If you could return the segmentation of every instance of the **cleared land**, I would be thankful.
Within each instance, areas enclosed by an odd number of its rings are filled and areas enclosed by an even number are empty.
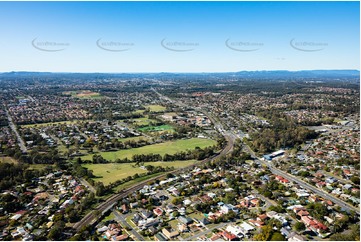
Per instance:
[[[28,169],[33,170],[42,170],[49,166],[55,166],[51,164],[29,164],[29,165]],[[6,157],[0,157],[0,163],[5,163],[18,164],[18,161],[11,157],[10,157],[4,156]]]
[[[168,112],[170,113],[164,113],[164,115],[173,116],[177,116],[177,113],[173,112]]]
[[[132,176],[137,173],[141,174],[146,172],[146,170],[134,165],[136,163],[110,163],[106,164],[86,164],[82,165],[92,171],[95,176],[100,177],[93,180],[100,181],[107,185],[112,182],[125,178],[129,176]],[[170,167],[179,168],[194,164],[195,160],[188,160],[186,161],[162,162],[148,162],[144,163],[144,166],[150,165],[155,166]]]
[[[50,164],[30,164],[29,167],[29,169],[36,170],[42,170],[49,166],[50,167],[54,167],[54,165]]]
[[[18,163],[16,160],[11,157],[6,156],[4,157],[0,157],[0,163],[10,163],[14,164]]]
[[[154,126],[148,126],[140,128],[138,128],[139,131],[146,132],[150,132],[167,131],[172,131],[173,129],[174,128],[170,125],[168,125],[164,124],[166,125]]]
[[[134,124],[142,126],[144,125],[148,125],[152,122],[158,123],[157,122],[159,121],[152,119],[150,119],[146,117],[142,118],[132,119],[133,122],[134,120]]]
[[[161,112],[166,110],[166,107],[159,105],[147,105],[149,106],[145,106],[145,107],[150,109],[150,111],[155,112]]]
[[[73,121],[65,121],[53,122],[45,123],[31,124],[21,125],[21,127],[41,127],[57,125],[64,124],[74,124],[78,122],[83,122],[88,121],[90,120],[75,120]]]
[[[121,138],[118,140],[122,142],[131,141],[136,141],[143,140],[147,140],[147,138],[143,136],[137,136],[135,137]]]
[[[145,110],[137,110],[132,113],[140,113],[141,114],[145,112]]]
[[[62,94],[69,95],[70,95],[74,97],[86,99],[90,99],[105,98],[101,94],[97,92],[93,92],[88,90],[82,90],[78,91],[73,91],[65,92]]]
[[[158,144],[150,145],[137,148],[116,151],[114,152],[101,152],[97,153],[104,157],[105,159],[113,161],[118,158],[132,158],[133,155],[138,154],[150,154],[150,153],[163,155],[168,154],[174,154],[178,152],[185,151],[189,149],[192,150],[198,147],[203,148],[217,144],[216,141],[208,139],[193,138],[191,139],[179,140],[166,142]],[[87,155],[82,157],[83,160],[91,160],[93,155]]]

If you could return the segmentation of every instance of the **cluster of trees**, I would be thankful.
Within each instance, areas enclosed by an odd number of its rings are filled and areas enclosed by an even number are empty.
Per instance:
[[[272,219],[266,223],[268,224],[266,225],[261,228],[261,232],[257,234],[253,237],[254,240],[259,241],[286,241],[286,238],[279,232],[274,230],[274,229],[272,228],[276,226],[279,230],[281,227],[280,222],[273,219]]]
[[[0,178],[1,176],[0,185],[0,190],[5,190],[19,184],[24,184],[31,183],[31,179],[35,178],[36,177],[41,176],[44,171],[33,170],[29,170],[27,164],[19,163],[14,164],[12,163],[0,163]]]
[[[211,212],[212,207],[215,206],[216,206],[217,202],[215,200],[211,200],[211,201],[203,203],[199,203],[195,204],[194,209],[203,213],[209,213],[210,210]]]
[[[258,188],[259,193],[266,197],[271,199],[275,199],[279,196],[277,196],[277,191],[282,191],[286,190],[284,185],[280,183],[273,179],[271,179],[268,183],[264,184],[259,187]]]
[[[359,160],[355,159],[351,159],[342,157],[343,158],[339,158],[336,162],[338,166],[348,165],[352,165],[356,168],[354,169],[360,169],[360,164]]]
[[[349,231],[345,233],[336,233],[332,235],[331,234],[330,240],[335,241],[360,241],[360,224],[352,224],[354,225],[350,226],[350,231]]]
[[[65,237],[64,233],[66,229],[65,223],[67,222],[74,223],[79,221],[82,216],[81,215],[99,201],[94,197],[94,193],[90,193],[81,200],[77,204],[73,204],[69,206],[62,212],[56,213],[53,218],[54,225],[50,230],[47,236],[47,240],[58,240]],[[86,229],[82,228],[77,235],[84,239],[89,237],[82,237],[81,236]],[[89,235],[88,233],[83,235]],[[79,238],[78,236],[74,238]],[[86,227],[89,228],[91,227]],[[97,237],[92,237],[95,238]]]
[[[106,138],[100,137],[100,139],[98,142],[97,146],[99,150],[108,151],[108,150],[112,150],[127,149],[136,148],[152,144],[154,143],[150,140],[144,140],[140,139],[139,141],[132,140],[128,140],[124,142],[120,141],[117,139],[113,139],[108,142],[106,139]],[[84,146],[86,147],[89,142],[85,142]]]
[[[321,203],[309,203],[306,207],[309,212],[311,216],[319,220],[323,220],[324,218],[324,216],[328,216],[329,215],[329,211],[326,206]]]
[[[262,154],[268,152],[285,147],[293,147],[301,144],[305,141],[317,137],[317,133],[314,131],[298,125],[290,118],[286,116],[280,114],[274,113],[269,120],[272,125],[269,127],[263,128],[259,131],[250,133],[252,141],[248,143],[254,150]]]
[[[48,148],[41,150],[37,148],[32,149],[29,153],[25,154],[20,150],[18,146],[14,147],[16,148],[4,147],[4,154],[8,156],[12,157],[16,160],[21,163],[32,164],[60,164],[64,161],[63,160],[60,156],[58,151],[54,148]]]
[[[198,147],[195,148],[195,150],[184,152],[179,152],[172,155],[168,154],[165,154],[163,157],[163,161],[167,161],[184,160],[192,160],[190,159],[202,160],[207,158],[215,154],[214,151],[215,147],[211,146],[212,147],[207,147],[203,149]]]
[[[237,216],[237,214],[233,211],[232,210],[227,213],[228,214],[223,214],[215,219],[213,222],[217,224],[218,223],[233,221]]]

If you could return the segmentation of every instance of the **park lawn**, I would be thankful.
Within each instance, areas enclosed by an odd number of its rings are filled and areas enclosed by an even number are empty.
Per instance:
[[[133,155],[140,154],[160,154],[162,157],[166,154],[174,154],[182,151],[191,150],[195,149],[196,147],[203,148],[217,144],[215,140],[196,138],[192,138],[190,139],[186,139],[171,141],[166,142],[157,144],[149,145],[137,148],[127,149],[111,152],[101,152],[97,153],[107,160],[113,161],[118,158],[122,159],[127,158],[131,159]],[[93,154],[88,155],[84,156],[83,155],[82,160],[92,160]]]
[[[171,125],[165,124],[166,125],[154,126],[148,126],[140,128],[138,128],[139,131],[144,132],[150,132],[167,131],[173,131],[173,127]]]
[[[159,105],[148,105],[146,106],[145,107],[145,108],[149,108],[151,112],[161,112],[166,110],[166,107]]]
[[[147,140],[147,138],[143,136],[134,136],[136,137],[121,138],[118,140],[122,142],[131,141]]]
[[[96,181],[100,181],[107,185],[112,182],[131,176],[135,175],[136,173],[140,174],[148,172],[147,171],[135,165],[135,163],[108,163],[106,164],[84,164],[83,167],[93,171],[93,174],[98,178],[92,178]],[[144,166],[150,165],[155,166],[170,167],[179,168],[188,166],[193,164],[197,161],[193,160],[188,160],[184,161],[160,162],[148,162],[144,163]]]

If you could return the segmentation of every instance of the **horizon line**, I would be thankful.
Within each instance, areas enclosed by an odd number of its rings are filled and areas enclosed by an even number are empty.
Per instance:
[[[205,71],[191,72],[162,71],[154,72],[84,72],[52,71],[31,71],[27,70],[17,71],[12,70],[10,71],[4,71],[0,72],[0,74],[13,73],[19,72],[20,73],[44,73],[65,74],[159,74],[163,73],[182,74],[203,74],[212,73],[216,74],[229,73],[250,72],[274,72],[278,71],[291,72],[314,71],[356,71],[360,72],[360,69],[309,69],[291,70],[281,69],[267,70],[264,69],[260,70],[249,70],[229,71],[209,72]]]

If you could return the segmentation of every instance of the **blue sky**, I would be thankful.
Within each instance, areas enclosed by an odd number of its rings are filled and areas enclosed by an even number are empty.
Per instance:
[[[359,69],[360,61],[360,23],[359,2],[133,2],[0,2],[0,72],[13,71],[100,72],[222,72],[248,70],[299,70],[322,69]]]

